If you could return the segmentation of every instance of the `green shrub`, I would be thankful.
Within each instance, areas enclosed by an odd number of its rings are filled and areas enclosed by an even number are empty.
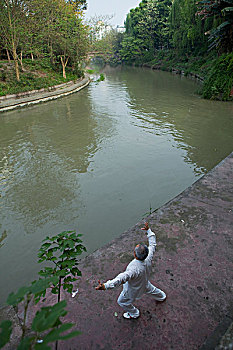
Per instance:
[[[80,331],[70,331],[74,324],[70,323],[64,323],[62,319],[68,312],[64,309],[67,304],[65,300],[61,301],[61,291],[62,289],[71,294],[75,285],[73,285],[82,274],[78,267],[79,257],[86,248],[82,245],[81,234],[78,234],[74,231],[64,231],[53,237],[47,236],[43,241],[38,253],[39,263],[49,262],[49,266],[44,266],[42,270],[38,273],[40,277],[38,280],[34,281],[28,286],[21,287],[16,293],[11,292],[7,299],[7,304],[15,308],[17,314],[19,303],[22,309],[23,319],[20,323],[21,333],[21,340],[16,350],[42,349],[47,350],[51,349],[50,344],[56,342],[55,349],[58,349],[58,341],[71,338],[80,334]],[[27,323],[29,308],[29,304],[38,303],[41,299],[43,303],[46,299],[46,293],[50,290],[52,294],[57,294],[57,304],[42,307],[37,311],[33,319],[30,328]],[[12,320],[3,320],[0,324],[0,349],[10,342],[10,338],[13,328]]]
[[[103,73],[101,73],[99,77],[99,78],[95,81],[100,82],[105,80],[105,77]]]
[[[233,53],[228,54],[224,54],[220,56],[217,60],[213,62],[211,71],[204,83],[202,94],[204,98],[211,99],[221,100],[226,101],[231,99],[230,94],[233,84]]]

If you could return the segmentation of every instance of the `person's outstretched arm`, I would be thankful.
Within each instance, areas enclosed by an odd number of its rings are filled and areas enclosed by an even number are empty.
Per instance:
[[[98,290],[101,290],[112,289],[125,283],[129,280],[134,277],[135,274],[133,270],[127,269],[125,272],[118,274],[115,278],[104,283],[101,283],[99,279],[98,281],[99,285],[94,289]]]
[[[142,230],[146,231],[147,236],[149,244],[149,253],[146,259],[147,261],[151,261],[153,259],[154,251],[155,253],[157,243],[156,242],[156,237],[154,233],[149,227],[149,225],[147,221],[142,229]]]

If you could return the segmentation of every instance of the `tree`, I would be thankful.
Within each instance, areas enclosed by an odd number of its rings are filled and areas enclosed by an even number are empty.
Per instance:
[[[85,10],[87,9],[87,1],[85,0],[67,0],[67,3],[71,4],[76,10],[76,11]]]
[[[122,47],[120,51],[121,58],[123,62],[132,63],[137,60],[141,58],[143,54],[143,50],[142,49],[143,45],[143,41],[140,39],[138,39],[128,35],[125,35],[123,40],[122,43]]]
[[[87,23],[89,30],[89,39],[93,49],[95,49],[95,45],[97,41],[101,40],[107,33],[107,32],[111,30],[112,28],[110,24],[110,21],[113,17],[113,15],[94,15],[96,16],[92,16],[87,22]]]
[[[56,31],[54,26],[57,14],[58,1],[56,0],[46,1],[48,0],[28,0],[27,5],[28,5],[27,12],[27,24],[24,41],[25,48],[26,54],[30,54],[33,60],[34,55],[40,58],[48,55],[53,62],[53,43]]]
[[[23,56],[31,55],[32,60],[35,54],[38,57],[49,56],[53,65],[58,58],[62,65],[63,77],[66,78],[66,67],[69,62],[73,67],[79,64],[79,61],[86,55],[87,47],[85,43],[87,38],[87,28],[82,22],[82,11],[86,4],[86,0],[0,0],[0,39],[5,49],[11,52],[15,64],[16,80],[20,81],[19,62],[23,70]]]
[[[136,40],[135,42],[137,54],[133,57],[139,57],[138,53],[141,52],[145,60],[149,60],[153,59],[155,51],[169,45],[169,39],[168,41],[169,34],[168,17],[170,12],[171,2],[170,0],[142,0],[138,7],[131,9],[129,14],[127,16],[125,24],[126,29],[126,33],[128,36],[124,42],[123,38],[122,47],[122,53],[124,57],[128,56],[126,51],[124,55],[124,50],[127,50],[127,43],[132,46],[133,40],[129,40],[129,36]]]
[[[198,10],[197,14],[205,21],[206,19],[210,18],[214,20],[214,27],[209,30],[209,31],[205,33],[210,35],[210,49],[215,48],[217,49],[219,53],[232,52],[233,44],[233,0],[203,0],[198,2]]]
[[[213,23],[202,23],[200,17],[196,16],[197,8],[196,0],[174,0],[172,7],[170,16],[169,20],[170,22],[171,42],[172,46],[178,50],[179,52],[188,54],[194,51],[194,50],[199,51],[207,48],[207,39],[204,34],[210,27]]]
[[[17,50],[22,39],[24,34],[23,27],[24,22],[25,24],[25,9],[27,5],[25,0],[0,0],[0,31],[1,39],[4,44],[5,48],[11,52],[14,61],[16,77],[17,81],[21,80],[20,79]]]
[[[143,11],[146,15],[140,16],[137,27],[138,34],[137,36],[141,39],[148,42],[148,49],[152,49],[154,54],[155,49],[160,49],[168,45],[168,18],[170,10],[171,4],[171,0],[162,0],[158,1],[150,1],[146,2]]]
[[[86,38],[86,27],[82,23],[81,19],[76,14],[72,5],[67,4],[63,1],[59,1],[59,7],[57,10],[57,14],[55,23],[56,33],[54,37],[54,47],[56,52],[56,56],[60,59],[62,66],[63,78],[66,78],[66,67],[68,63],[75,65],[79,63],[80,59],[86,56],[87,46],[83,45]]]

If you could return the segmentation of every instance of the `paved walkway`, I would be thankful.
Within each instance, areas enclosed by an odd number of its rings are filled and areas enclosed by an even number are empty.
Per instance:
[[[83,334],[59,345],[59,350],[94,349],[114,350],[118,349],[167,350],[175,350],[214,349],[223,334],[232,322],[232,313],[233,247],[232,243],[233,221],[233,153],[214,169],[178,196],[148,217],[151,228],[157,235],[158,247],[154,262],[153,274],[151,281],[167,293],[167,300],[162,303],[156,302],[146,296],[134,304],[141,310],[141,317],[136,320],[126,320],[122,318],[122,309],[115,303],[122,288],[106,291],[96,291],[94,287],[99,277],[103,281],[112,278],[124,269],[133,257],[133,249],[138,242],[146,241],[143,233],[140,229],[143,223],[139,223],[105,246],[84,259],[79,265],[83,275],[79,283],[79,292],[74,299],[67,295],[62,296],[67,299],[69,312],[66,317],[67,321],[74,322]]]
[[[38,103],[45,102],[69,95],[80,90],[85,87],[90,83],[90,79],[87,75],[86,77],[80,79],[75,82],[70,82],[45,89],[34,91],[27,92],[14,95],[10,95],[6,98],[4,97],[0,97],[0,112],[3,112],[17,108],[23,107]]]

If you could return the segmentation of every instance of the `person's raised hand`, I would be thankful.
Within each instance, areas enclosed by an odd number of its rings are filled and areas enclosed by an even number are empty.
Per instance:
[[[97,287],[94,288],[97,290],[105,290],[105,288],[104,284],[99,281],[101,280],[98,280],[98,284],[99,283]]]
[[[141,228],[141,230],[147,231],[149,229],[149,225],[148,222],[145,222],[144,227]]]

